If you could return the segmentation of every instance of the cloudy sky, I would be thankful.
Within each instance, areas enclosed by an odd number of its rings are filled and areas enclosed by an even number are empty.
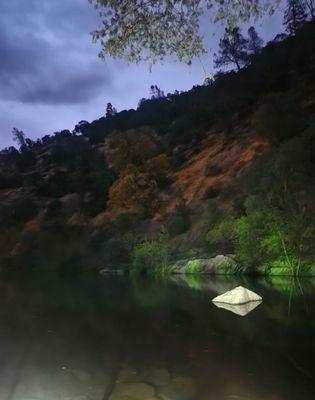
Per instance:
[[[34,138],[63,129],[72,129],[77,122],[82,119],[90,121],[103,115],[107,102],[112,102],[118,110],[136,107],[140,98],[149,96],[149,85],[156,84],[166,92],[188,89],[204,80],[201,65],[197,61],[191,68],[174,62],[166,62],[162,65],[154,66],[151,74],[147,65],[129,66],[122,62],[111,60],[105,63],[97,58],[99,48],[91,42],[90,32],[98,26],[99,20],[96,12],[87,0],[0,0],[0,149],[12,144],[11,133],[13,126],[23,130],[29,137]],[[271,40],[282,28],[279,14],[261,23],[257,28],[264,40]],[[202,29],[206,36],[207,45],[214,51],[223,29],[219,26],[212,28],[205,19],[202,23]],[[212,60],[210,54],[203,61],[208,71],[212,72]]]

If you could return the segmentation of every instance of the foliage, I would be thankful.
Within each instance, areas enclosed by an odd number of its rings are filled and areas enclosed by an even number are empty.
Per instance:
[[[108,145],[107,158],[109,163],[118,175],[118,177],[111,187],[109,193],[109,205],[114,209],[119,210],[139,211],[143,209],[147,215],[155,208],[157,189],[164,186],[168,182],[167,178],[169,169],[169,162],[168,157],[164,154],[159,153],[162,147],[160,140],[151,129],[145,127],[138,131],[132,130],[124,132],[114,132],[107,140]]]
[[[158,154],[159,139],[151,128],[144,127],[140,130],[130,130],[123,132],[115,132],[108,137],[107,140],[108,147],[107,158],[109,164],[117,174],[123,173],[125,168],[132,164],[136,166],[142,166],[145,162]]]
[[[237,239],[236,244],[238,255],[246,267],[255,267],[260,264],[268,265],[272,268],[285,268],[287,274],[300,275],[307,266],[307,260],[314,255],[313,245],[315,237],[315,219],[314,212],[306,194],[307,186],[312,178],[312,174],[314,170],[314,139],[315,125],[313,125],[300,137],[294,138],[284,143],[276,152],[261,160],[252,166],[252,171],[247,172],[247,190],[251,189],[254,194],[249,197],[245,203],[246,211],[245,215],[239,218],[236,223],[236,233]],[[254,187],[249,184],[248,179],[251,174],[250,182],[255,182]]]
[[[166,233],[162,233],[157,240],[151,241],[146,241],[135,246],[133,253],[132,272],[138,274],[159,275],[164,274],[167,272],[169,260],[169,252],[168,237]]]
[[[202,267],[199,260],[192,260],[188,261],[185,272],[188,274],[197,274],[202,272]]]
[[[47,215],[49,218],[53,218],[59,215],[61,211],[62,207],[62,204],[60,200],[58,199],[53,199],[48,203],[47,210]]]
[[[22,146],[19,157],[18,156],[17,163],[16,163],[18,168],[20,172],[24,172],[28,170],[36,164],[36,155],[34,151],[29,149],[24,146]]]
[[[163,186],[167,182],[167,178],[170,171],[170,163],[169,159],[166,154],[161,154],[152,158],[145,162],[144,169],[151,177],[153,177],[159,186]]]
[[[130,165],[130,168],[114,182],[109,191],[109,205],[115,209],[119,209],[132,211],[136,211],[140,208],[145,210],[148,214],[154,207],[154,202],[157,191],[157,182],[147,173],[139,171],[136,167]]]
[[[288,94],[276,93],[272,93],[264,98],[258,108],[254,113],[252,123],[255,130],[259,135],[269,138],[274,142],[278,142],[296,135],[301,132],[302,132],[305,127],[305,114],[295,98]]]
[[[223,217],[208,231],[206,235],[207,246],[210,252],[214,254],[218,252],[225,254],[232,253],[234,252],[235,236],[235,218],[233,213],[227,213],[227,215]]]
[[[240,218],[237,224],[237,248],[239,257],[246,267],[252,267],[263,263],[269,266],[266,270],[267,272],[274,267],[281,268],[288,274],[300,276],[305,266],[303,258],[311,253],[315,236],[314,219],[308,214],[301,209],[293,210],[288,209],[283,210],[260,203],[254,198],[250,198],[246,205],[246,216]]]
[[[314,275],[314,271],[308,260],[303,260],[302,264],[299,264],[299,260],[292,256],[288,256],[286,260],[283,257],[264,263],[258,268],[258,272],[270,276],[303,276]],[[300,265],[298,271],[296,266]]]
[[[38,206],[34,200],[30,198],[25,197],[23,198],[19,198],[15,200],[9,204],[4,204],[0,206],[0,223],[1,227],[8,227],[14,225],[19,225],[24,223],[29,220],[33,217],[38,213]]]
[[[227,0],[208,0],[204,3],[200,0],[172,0],[168,1],[162,0],[145,0],[126,2],[120,2],[108,0],[89,0],[99,12],[101,23],[100,28],[92,32],[93,42],[100,42],[102,49],[99,55],[102,59],[107,56],[124,59],[129,62],[139,62],[143,60],[155,63],[163,60],[168,54],[182,61],[190,63],[193,58],[205,52],[203,44],[203,39],[199,31],[199,20],[206,11],[210,11],[212,21],[227,21],[230,26],[235,25],[237,21],[248,22],[252,17],[256,18],[265,14],[271,14],[278,5],[280,1],[258,0],[233,1]]]
[[[247,51],[248,49],[250,55],[257,55],[260,53],[264,42],[263,41],[258,35],[254,27],[252,25],[248,30],[248,34]]]
[[[307,7],[310,18],[313,21],[315,21],[315,0],[305,0],[305,3]]]
[[[39,233],[32,233],[25,234],[19,239],[23,241],[24,251],[15,256],[13,260],[13,264],[19,267],[19,275],[23,270],[28,274],[33,271],[37,272],[42,271],[46,274],[51,272],[55,275],[68,276],[72,277],[83,271],[85,272],[92,268],[96,268],[95,263],[95,253],[87,253],[87,237],[88,231],[83,228],[60,224],[43,227]],[[89,262],[85,262],[88,258]]]
[[[12,147],[0,152],[1,222],[3,237],[8,234],[14,239],[6,247],[8,254],[16,242],[23,250],[28,238],[15,239],[11,231],[27,231],[22,225],[46,208],[47,213],[41,225],[55,226],[56,232],[40,239],[32,237],[29,244],[33,253],[43,261],[46,248],[53,255],[54,243],[46,244],[44,240],[59,241],[58,230],[70,214],[65,212],[68,193],[77,197],[77,218],[69,219],[69,223],[86,229],[86,243],[90,253],[98,257],[98,266],[105,261],[118,265],[131,264],[134,244],[145,237],[146,232],[163,223],[170,236],[169,251],[174,258],[206,258],[213,255],[237,251],[242,264],[256,269],[262,263],[265,273],[305,273],[313,256],[310,244],[315,239],[311,226],[314,217],[313,202],[314,141],[310,130],[302,135],[313,111],[312,93],[315,70],[314,24],[309,23],[296,33],[295,38],[282,36],[276,38],[250,58],[250,64],[240,72],[219,73],[209,86],[196,86],[184,93],[164,93],[153,84],[152,99],[144,99],[136,110],[126,110],[92,122],[80,121],[74,132],[66,130],[45,137],[35,142],[25,138],[25,144],[18,150]],[[201,202],[198,198],[188,209],[174,210],[172,200],[169,215],[161,214],[161,221],[147,219],[158,211],[159,201],[181,195],[171,183],[172,177],[182,177],[175,171],[183,166],[208,143],[200,140],[205,136],[222,130],[229,131],[224,145],[228,150],[234,140],[245,147],[247,138],[254,142],[252,135],[263,135],[270,139],[273,150],[252,162],[243,174],[240,182],[235,178],[232,189],[225,184],[223,173],[210,159],[203,172],[208,176],[222,174]],[[143,245],[142,252],[158,257],[158,240]],[[85,241],[76,236],[73,249],[82,255]],[[36,195],[36,204],[15,204],[16,199],[32,198]],[[126,244],[124,238],[125,231],[133,235],[132,244]],[[57,258],[61,258],[67,244],[62,245],[60,250],[56,243]],[[71,239],[72,231],[62,227],[65,231],[64,239]],[[208,203],[211,209],[201,216],[201,208]],[[239,204],[231,206],[237,196]],[[102,211],[98,219],[91,218]],[[252,31],[253,42],[258,39]],[[34,223],[26,228],[36,228]],[[76,258],[70,253],[69,260]]]
[[[258,35],[254,27],[252,25],[248,30],[248,38],[246,38],[240,33],[240,27],[226,28],[223,38],[219,41],[219,54],[214,54],[214,64],[216,68],[224,67],[233,64],[234,64],[239,72],[242,66],[246,66],[253,60],[255,56],[259,55],[262,49],[263,41]]]
[[[82,200],[81,204],[84,212],[87,216],[92,216],[103,210],[107,199],[109,188],[113,181],[113,175],[109,170],[103,155],[95,149],[92,148],[89,143],[81,137],[70,135],[63,133],[51,147],[51,151],[45,157],[41,157],[40,161],[42,166],[49,170],[49,174],[40,173],[38,178],[33,184],[37,192],[40,196],[51,197],[61,197],[69,193],[78,193]],[[42,171],[41,167],[36,169]]]
[[[115,115],[117,114],[117,110],[116,109],[111,103],[107,103],[106,110],[106,115],[105,113],[106,118],[110,118]]]
[[[110,238],[106,243],[104,247],[104,252],[103,256],[105,265],[116,268],[120,268],[124,267],[124,268],[132,262],[132,255],[133,249],[135,245],[135,240],[134,235],[126,234],[119,237]]]
[[[287,7],[284,14],[284,24],[286,27],[287,32],[291,34],[292,35],[296,34],[297,30],[305,23],[307,15],[306,13],[304,1],[300,0],[287,0]]]
[[[298,88],[297,92],[301,91],[302,87],[300,83],[303,81],[312,82],[314,74],[314,24],[306,24],[302,29],[298,31],[294,41],[284,35],[278,36],[264,47],[259,54],[250,56],[250,64],[239,75],[233,72],[217,74],[214,82],[208,86],[200,85],[180,94],[176,91],[172,94],[167,94],[163,97],[153,99],[143,99],[137,110],[126,110],[119,112],[110,118],[101,118],[90,123],[83,122],[78,128],[84,137],[89,139],[91,145],[102,143],[113,131],[124,132],[133,129],[139,134],[143,126],[148,126],[174,148],[179,144],[188,144],[203,137],[204,133],[208,131],[219,123],[225,129],[229,123],[232,130],[237,121],[234,116],[238,116],[245,120],[263,97],[272,92],[283,92],[284,98],[287,94],[288,89]],[[304,95],[309,91],[311,86],[307,85],[303,90]],[[252,54],[252,50],[248,49],[247,53]]]
[[[265,234],[266,235],[264,221],[265,215],[255,203],[258,200],[254,198],[249,198],[246,203],[246,215],[239,218],[236,222],[236,226],[235,230],[236,236],[236,249],[238,257],[243,265],[248,268],[253,268],[258,265],[263,261],[264,255],[261,245],[261,241]]]
[[[167,232],[172,236],[180,235],[188,231],[191,225],[190,217],[188,211],[184,205],[180,206],[172,213],[166,218],[165,225]]]
[[[26,143],[26,137],[24,132],[20,130],[16,129],[18,128],[13,128],[12,132],[13,140],[17,142],[20,147],[24,146]]]
[[[151,85],[150,88],[151,95],[151,99],[157,99],[165,97],[164,92],[156,85]]]
[[[202,220],[204,223],[203,227],[200,231],[198,239],[193,244],[194,249],[189,250],[190,255],[200,258],[216,256],[218,254],[230,254],[234,252],[234,246],[235,234],[234,230],[235,220],[234,209],[224,209],[221,205],[218,199],[213,198],[206,200],[204,211],[202,215]],[[195,249],[200,247],[201,252],[194,254]]]
[[[1,173],[0,176],[0,190],[2,189],[15,188],[20,187],[22,183],[22,180],[20,176],[16,174],[10,174]]]
[[[248,62],[248,55],[247,50],[248,42],[243,36],[240,31],[238,27],[232,28],[226,28],[224,36],[219,43],[219,53],[214,55],[214,64],[216,68],[228,65],[232,63],[236,66],[238,71],[240,70],[242,65],[246,65]]]

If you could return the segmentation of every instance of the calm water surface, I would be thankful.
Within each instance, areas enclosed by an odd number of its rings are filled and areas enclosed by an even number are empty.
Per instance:
[[[161,281],[133,280],[118,275],[78,279],[73,282],[40,278],[22,282],[3,279],[0,283],[0,400],[185,400],[291,400],[315,399],[314,386],[315,282],[310,280],[297,282],[285,279],[247,281],[227,278],[201,280],[191,277],[187,280],[179,277]],[[239,284],[246,286],[263,296],[263,303],[244,316],[216,307],[209,299]]]

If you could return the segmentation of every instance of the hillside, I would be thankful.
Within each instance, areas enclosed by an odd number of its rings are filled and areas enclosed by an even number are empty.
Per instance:
[[[4,149],[0,155],[0,255],[2,268],[59,270],[63,273],[106,267],[132,266],[140,272],[159,268],[165,261],[169,264],[181,259],[213,257],[218,254],[236,254],[240,272],[278,272],[290,274],[307,274],[314,267],[315,183],[315,24],[309,22],[295,37],[277,38],[271,42],[240,72],[219,73],[210,85],[193,87],[189,92],[169,94],[141,100],[137,109],[119,112],[92,122],[80,121],[73,131],[62,131],[35,141],[26,139],[19,149]]]

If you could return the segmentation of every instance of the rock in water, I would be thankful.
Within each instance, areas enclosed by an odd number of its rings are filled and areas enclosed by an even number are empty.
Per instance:
[[[216,303],[223,303],[235,305],[245,304],[254,301],[262,301],[262,297],[255,293],[241,286],[236,287],[236,288],[214,298],[212,301]]]

